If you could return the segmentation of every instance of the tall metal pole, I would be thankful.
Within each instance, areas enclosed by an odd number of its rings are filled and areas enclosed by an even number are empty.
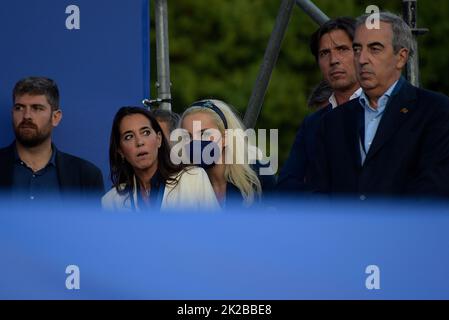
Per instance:
[[[330,19],[314,4],[308,0],[283,0],[276,20],[275,25],[268,44],[263,61],[250,98],[244,120],[246,127],[251,128],[255,126],[262,107],[269,82],[280,51],[281,45],[282,42],[291,17],[292,10],[295,3],[318,24],[321,25]]]
[[[324,24],[325,22],[329,20],[329,17],[318,8],[314,3],[309,0],[296,0],[296,4],[320,26]]]
[[[291,16],[295,1],[296,0],[282,0],[278,15],[276,19],[274,28],[269,41],[258,76],[255,83],[252,94],[249,101],[246,113],[245,112],[244,122],[247,128],[254,128],[261,110],[266,92],[271,76],[273,70],[280,52],[281,44],[284,38]]]
[[[417,28],[417,18],[418,14],[417,7],[417,0],[403,0],[403,18],[405,22],[409,25],[415,38],[415,42],[414,55],[410,57],[407,64],[406,73],[407,78],[411,84],[419,87],[420,83],[419,70],[419,54],[418,47],[417,36],[424,34],[429,30],[422,28]]]
[[[169,50],[168,23],[167,0],[155,0],[155,18],[156,40],[157,75],[157,81],[156,85],[158,94],[158,98],[164,101],[171,101],[171,90],[170,73]],[[160,109],[171,110],[171,102],[162,102],[160,105]]]

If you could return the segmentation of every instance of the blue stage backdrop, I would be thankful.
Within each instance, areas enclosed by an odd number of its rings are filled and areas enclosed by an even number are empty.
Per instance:
[[[140,105],[142,99],[149,96],[149,0],[117,0],[113,1],[101,0],[77,0],[73,1],[57,0],[24,0],[20,1],[3,1],[0,13],[0,38],[2,42],[0,65],[0,146],[9,145],[13,139],[10,112],[12,104],[11,92],[16,81],[27,76],[46,76],[56,80],[60,89],[63,120],[54,133],[54,141],[59,149],[87,159],[101,168],[105,177],[108,177],[108,150],[109,136],[113,117],[118,108],[123,105]]]
[[[48,203],[18,204],[0,207],[0,299],[131,299],[218,300],[376,299],[449,299],[449,249],[449,219],[447,203],[316,202],[281,200],[269,208],[233,209],[226,212],[199,213],[190,211],[157,213],[150,212],[115,214],[101,211],[76,199],[72,202],[59,203],[52,201]],[[258,316],[247,319],[272,319]]]

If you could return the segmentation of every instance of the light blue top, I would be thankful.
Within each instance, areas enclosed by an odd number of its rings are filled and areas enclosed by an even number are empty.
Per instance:
[[[365,121],[364,126],[364,141],[360,141],[361,156],[362,164],[363,165],[370,148],[375,136],[380,122],[382,118],[391,95],[397,84],[399,80],[398,80],[378,99],[378,107],[374,108],[370,106],[369,98],[366,96],[365,92],[362,92],[359,98],[360,103],[364,109],[364,117]]]

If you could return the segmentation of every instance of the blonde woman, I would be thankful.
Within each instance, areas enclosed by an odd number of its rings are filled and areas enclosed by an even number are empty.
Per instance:
[[[217,152],[212,154],[215,158],[215,162],[207,164],[202,159],[199,165],[205,169],[218,200],[222,207],[226,206],[227,199],[232,198],[247,207],[260,200],[262,193],[262,188],[273,188],[275,183],[274,176],[258,176],[258,162],[251,164],[250,160],[256,160],[259,154],[258,149],[244,138],[244,126],[239,118],[229,105],[219,100],[202,100],[192,104],[183,114],[180,121],[180,127],[188,131],[192,141],[192,145],[198,144],[202,152],[211,143],[215,144]],[[246,153],[245,161],[236,161],[239,148]],[[218,132],[219,136],[214,135],[207,132]],[[225,134],[231,132],[233,135]]]

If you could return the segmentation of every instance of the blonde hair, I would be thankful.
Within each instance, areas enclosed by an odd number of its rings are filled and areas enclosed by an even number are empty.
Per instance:
[[[220,100],[210,99],[201,101],[211,101],[223,114],[227,123],[227,128],[218,113],[207,107],[193,106],[185,110],[181,117],[179,124],[181,125],[183,120],[186,116],[198,113],[205,113],[211,116],[214,120],[220,133],[225,137],[225,129],[232,129],[235,134],[231,143],[234,147],[243,145],[244,152],[249,151],[249,158],[253,156],[253,160],[257,160],[257,148],[241,135],[245,128],[242,122],[233,110],[231,106]],[[242,164],[235,162],[236,154],[232,154],[234,162],[231,164],[225,163],[225,180],[238,188],[244,199],[244,203],[247,207],[252,204],[256,197],[260,198],[262,191],[261,183],[256,173],[246,161]],[[227,153],[230,151],[225,147],[225,158],[227,158]]]

